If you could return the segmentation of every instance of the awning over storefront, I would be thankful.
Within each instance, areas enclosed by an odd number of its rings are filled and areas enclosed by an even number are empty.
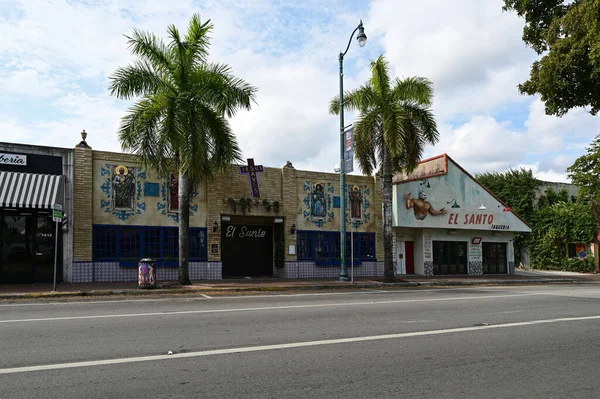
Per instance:
[[[9,172],[0,172],[0,207],[29,208],[40,208],[45,209],[52,208],[52,205],[57,203],[64,206],[64,176]]]

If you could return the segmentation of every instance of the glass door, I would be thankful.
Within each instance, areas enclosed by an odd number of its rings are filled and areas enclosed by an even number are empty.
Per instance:
[[[55,232],[55,225],[50,214],[45,214],[39,213],[37,216],[37,225],[35,245],[35,256],[34,277],[36,282],[49,282],[53,281],[54,275],[54,254],[55,242],[54,238]],[[61,275],[60,271],[57,271],[57,278]],[[61,265],[60,258],[57,265]]]
[[[483,242],[483,274],[503,274],[507,273],[507,247],[506,243],[487,243]]]
[[[0,283],[27,283],[33,281],[33,257],[35,220],[32,214],[7,213],[0,217],[0,222],[1,234],[0,243],[2,250],[0,269]]]

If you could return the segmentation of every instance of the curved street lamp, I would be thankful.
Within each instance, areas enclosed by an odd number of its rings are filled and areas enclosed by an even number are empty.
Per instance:
[[[359,24],[354,30],[351,35],[346,50],[339,54],[339,69],[340,91],[340,175],[340,224],[341,236],[340,240],[341,262],[340,281],[349,281],[346,263],[346,218],[345,214],[346,206],[346,186],[345,181],[346,167],[344,157],[344,110],[343,87],[343,61],[344,57],[348,51],[354,34],[358,31],[356,38],[360,47],[365,45],[367,37],[364,31],[362,19]]]

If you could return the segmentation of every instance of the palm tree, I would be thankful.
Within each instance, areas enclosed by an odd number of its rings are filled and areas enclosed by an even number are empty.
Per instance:
[[[434,117],[430,107],[433,100],[433,84],[427,79],[420,77],[412,77],[401,80],[397,78],[392,81],[389,74],[389,65],[382,55],[377,60],[370,63],[372,75],[365,85],[344,94],[344,107],[360,112],[358,119],[354,126],[354,151],[360,167],[365,174],[372,175],[376,169],[378,175],[383,175],[383,215],[384,237],[384,281],[391,281],[395,279],[393,267],[392,194],[392,175],[403,168],[409,171],[415,168],[421,158],[426,145],[438,143],[439,135]],[[330,112],[336,114],[340,112],[339,95],[330,102]]]
[[[137,154],[144,166],[153,168],[163,175],[173,172],[178,172],[179,222],[179,284],[189,285],[189,237],[190,197],[198,183],[212,180],[216,173],[236,161],[241,160],[241,152],[226,117],[232,117],[238,109],[249,109],[255,100],[256,89],[243,80],[233,76],[228,65],[208,63],[209,34],[213,27],[211,20],[201,23],[200,15],[194,14],[190,21],[186,35],[182,39],[176,26],[170,25],[167,29],[170,41],[167,45],[153,34],[134,29],[132,36],[127,36],[129,50],[138,58],[134,63],[117,69],[110,78],[109,93],[121,99],[137,98],[120,123],[119,138],[123,149]]]

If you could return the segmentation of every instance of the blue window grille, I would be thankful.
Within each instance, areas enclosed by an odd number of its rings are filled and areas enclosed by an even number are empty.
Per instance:
[[[162,246],[163,252],[162,256],[166,259],[167,262],[176,262],[179,257],[179,237],[177,228],[163,228],[163,244]]]
[[[190,228],[190,234],[189,247],[190,255],[189,255],[191,259],[198,258],[207,258],[207,242],[206,229],[194,228]]]
[[[317,266],[340,265],[340,232],[310,231],[297,231],[297,257],[299,261],[315,261]],[[353,246],[351,242],[351,233],[347,233],[346,240],[346,256],[348,263],[351,257],[351,247],[354,254],[354,260],[356,265],[360,265],[363,261],[376,261],[375,233],[353,233]]]
[[[113,260],[113,259],[118,251],[117,247],[118,239],[118,227],[107,227],[96,231],[94,229],[94,242],[93,240],[94,255],[101,259],[106,259]]]
[[[178,227],[132,226],[99,225],[93,225],[93,261],[118,261],[121,266],[137,266],[137,262],[141,259],[146,258],[156,259],[159,266],[178,266],[179,246]],[[207,233],[206,228],[190,228],[190,261],[207,261]]]
[[[161,228],[145,228],[144,231],[144,253],[146,258],[150,258],[157,259],[161,257]]]

